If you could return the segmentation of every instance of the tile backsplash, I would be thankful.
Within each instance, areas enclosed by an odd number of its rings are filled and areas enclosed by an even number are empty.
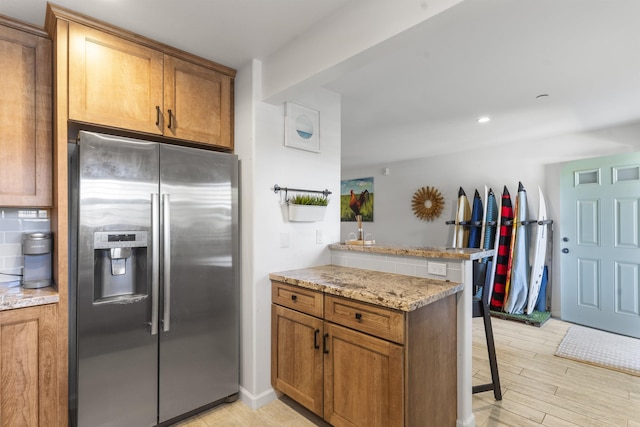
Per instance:
[[[429,258],[400,255],[392,255],[355,251],[331,250],[331,264],[336,265],[363,269],[384,272],[441,280],[447,280],[460,283],[463,282],[463,264],[462,260],[452,260],[437,258],[433,259]],[[441,276],[434,275],[428,272],[428,263],[431,261],[446,264],[446,276]]]
[[[45,231],[50,231],[50,219],[47,211],[31,209],[5,208],[0,207],[0,273],[5,273],[0,275],[0,283],[7,282],[15,282],[20,280],[20,276],[13,276],[10,274],[22,274],[23,261],[22,250],[22,236],[24,232]]]

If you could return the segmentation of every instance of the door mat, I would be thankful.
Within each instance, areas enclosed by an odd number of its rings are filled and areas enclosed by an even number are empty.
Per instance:
[[[491,316],[499,318],[508,320],[512,320],[531,325],[539,327],[543,325],[551,317],[551,313],[548,311],[538,311],[534,310],[531,315],[521,314],[511,314],[503,312],[496,311],[490,310]]]
[[[626,337],[594,329],[578,326],[573,326],[568,329],[555,354],[557,356],[597,366],[622,372],[636,376],[640,376],[640,339]]]

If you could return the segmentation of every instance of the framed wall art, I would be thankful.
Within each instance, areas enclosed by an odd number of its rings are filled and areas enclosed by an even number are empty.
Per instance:
[[[285,146],[315,152],[320,152],[319,117],[319,112],[295,103],[289,102],[285,102]]]
[[[341,180],[341,195],[340,217],[342,222],[347,222],[356,221],[356,215],[362,215],[362,221],[369,222],[373,222],[373,208],[374,204],[373,177]]]

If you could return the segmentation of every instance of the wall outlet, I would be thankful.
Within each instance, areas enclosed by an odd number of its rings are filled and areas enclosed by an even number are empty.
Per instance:
[[[38,218],[38,211],[36,210],[19,210],[18,213],[18,218],[23,219],[34,219]]]
[[[439,276],[446,276],[447,274],[447,264],[445,263],[428,262],[427,266],[428,268],[428,273],[431,274]]]
[[[287,232],[281,232],[280,235],[280,247],[283,248],[288,248],[289,246],[289,233]]]
[[[322,230],[316,230],[316,244],[322,244],[323,242],[323,237]]]

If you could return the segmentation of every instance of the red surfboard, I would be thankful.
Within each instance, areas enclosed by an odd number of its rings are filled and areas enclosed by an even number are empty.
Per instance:
[[[504,304],[510,248],[512,229],[513,214],[514,214],[510,195],[506,186],[504,186],[500,214],[500,225],[497,250],[494,285],[490,303],[490,308],[497,311],[502,310]]]

